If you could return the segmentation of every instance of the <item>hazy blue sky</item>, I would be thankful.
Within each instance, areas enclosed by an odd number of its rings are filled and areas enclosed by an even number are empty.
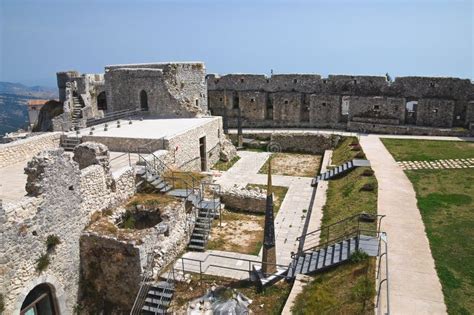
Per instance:
[[[208,72],[227,73],[270,73],[271,68],[276,73],[362,74],[383,75],[387,72],[393,76],[414,75],[454,76],[474,79],[473,17],[474,13],[472,1],[444,0],[417,0],[397,1],[393,0],[315,1],[281,0],[177,0],[173,1],[51,0],[0,0],[0,80],[55,86],[55,71],[74,69],[86,73],[102,72],[106,64],[170,61],[205,61]]]

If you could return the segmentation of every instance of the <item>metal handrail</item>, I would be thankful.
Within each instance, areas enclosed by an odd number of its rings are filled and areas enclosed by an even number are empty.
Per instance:
[[[378,279],[377,293],[376,304],[377,312],[379,315],[381,310],[380,307],[380,297],[382,286],[382,284],[386,283],[386,315],[390,315],[390,308],[389,277],[388,254],[388,242],[386,233],[382,232],[379,236],[379,248],[378,263],[377,270],[376,279]],[[383,280],[380,275],[382,262],[382,257],[386,256],[385,257],[385,277]],[[384,242],[384,252],[380,254],[382,247],[380,242]]]
[[[139,290],[134,301],[130,314],[132,315],[139,314],[142,307],[144,303],[143,302],[145,299],[147,294],[150,287],[149,283],[153,276],[152,268],[155,255],[153,252],[148,254],[147,261],[147,265],[144,270],[140,284]]]
[[[86,126],[88,127],[92,126],[122,118],[135,116],[136,115],[143,111],[142,110],[138,108],[136,109],[131,109],[116,111],[108,113],[105,114],[104,117],[87,119],[86,122]]]

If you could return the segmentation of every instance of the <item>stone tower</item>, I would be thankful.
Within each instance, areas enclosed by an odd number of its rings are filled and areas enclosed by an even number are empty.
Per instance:
[[[276,264],[276,253],[275,234],[274,223],[273,200],[272,184],[271,173],[271,158],[269,159],[268,176],[267,192],[266,205],[265,217],[264,236],[263,249],[262,264],[262,273],[266,276],[273,274],[277,271]]]

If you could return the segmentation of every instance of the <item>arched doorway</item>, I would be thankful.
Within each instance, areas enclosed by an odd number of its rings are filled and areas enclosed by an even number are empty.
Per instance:
[[[28,294],[25,298],[22,304],[21,309],[20,315],[54,315],[58,314],[57,309],[55,303],[55,298],[53,290],[50,285],[46,283],[42,283],[33,288]]]
[[[141,110],[146,111],[148,111],[148,99],[147,94],[143,89],[140,93],[140,104]]]
[[[106,111],[107,109],[107,103],[105,91],[99,93],[97,97],[97,106],[98,110],[102,110]]]

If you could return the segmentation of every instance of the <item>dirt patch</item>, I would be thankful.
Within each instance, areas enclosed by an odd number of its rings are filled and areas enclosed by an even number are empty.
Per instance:
[[[272,163],[272,174],[279,175],[293,176],[310,177],[314,177],[319,170],[322,157],[319,155],[308,154],[292,153],[275,153],[271,155]],[[268,165],[269,161],[268,159],[259,171],[259,173],[264,174],[268,174]]]
[[[245,254],[258,255],[262,244],[263,236],[264,221],[265,217],[261,215],[243,213],[224,210],[222,213],[222,226],[219,228],[219,220],[214,221],[214,225],[211,232],[211,237],[208,243],[208,249],[237,252]]]

